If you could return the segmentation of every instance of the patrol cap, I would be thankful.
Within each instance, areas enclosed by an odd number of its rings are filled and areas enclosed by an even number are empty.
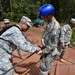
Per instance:
[[[75,24],[75,19],[73,18],[71,18],[70,22],[74,24]]]
[[[4,23],[10,23],[9,19],[4,19]]]
[[[31,27],[32,27],[31,23],[31,19],[27,18],[29,17],[23,16],[22,17],[20,21],[21,21],[21,22],[26,24]]]

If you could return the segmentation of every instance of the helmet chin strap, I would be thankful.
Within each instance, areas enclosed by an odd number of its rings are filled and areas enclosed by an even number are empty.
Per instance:
[[[48,21],[48,23],[53,21],[54,18],[51,14],[50,17],[47,17]]]
[[[48,24],[51,22],[51,18],[47,18],[48,20]]]

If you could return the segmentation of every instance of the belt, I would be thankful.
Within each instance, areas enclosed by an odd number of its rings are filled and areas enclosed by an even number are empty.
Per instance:
[[[42,55],[41,55],[40,59],[44,58],[42,57],[46,58],[49,54],[53,52],[53,49],[51,49],[51,51],[47,53],[45,53]]]

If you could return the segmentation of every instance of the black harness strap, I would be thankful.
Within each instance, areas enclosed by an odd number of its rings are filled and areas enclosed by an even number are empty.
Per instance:
[[[15,24],[13,25],[5,26],[0,32],[0,36],[7,30],[14,26],[17,27],[21,32],[21,29]]]
[[[14,26],[17,27],[21,32],[21,30],[18,26],[14,24],[15,25],[5,26],[0,32],[0,36],[6,31],[12,27]],[[10,43],[13,43],[11,42],[10,41],[0,37],[0,39],[6,41]],[[7,53],[11,55],[13,53],[11,53],[6,50]]]

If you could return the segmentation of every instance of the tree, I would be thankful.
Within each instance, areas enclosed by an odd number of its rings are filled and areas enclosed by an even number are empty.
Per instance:
[[[63,14],[62,6],[63,8],[62,3],[63,5],[63,0],[51,0],[51,3],[54,5],[55,9],[55,15],[58,21],[61,22],[62,22]]]
[[[75,0],[70,0],[66,1],[68,0],[63,0],[63,19],[66,23],[71,17],[75,16],[75,12],[74,14],[75,11],[74,9],[75,7]]]
[[[55,16],[59,22],[67,22],[70,18],[75,16],[75,12],[74,14],[75,10],[74,7],[75,9],[75,0],[67,0],[69,1],[65,0],[35,0],[37,1],[33,0],[0,0],[0,8],[1,6],[0,11],[0,16],[1,14],[0,20],[2,20],[4,18],[8,18],[13,21],[19,21],[22,16],[24,15],[30,17],[32,19],[38,18],[37,17],[38,13],[38,9],[41,8],[39,7],[47,3],[50,3],[54,5],[55,9]]]

